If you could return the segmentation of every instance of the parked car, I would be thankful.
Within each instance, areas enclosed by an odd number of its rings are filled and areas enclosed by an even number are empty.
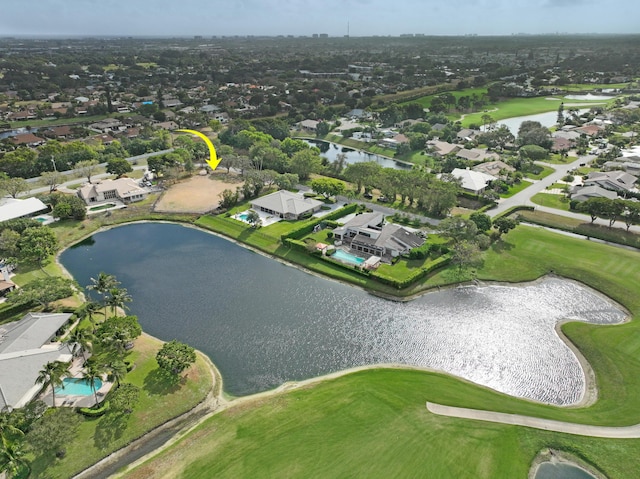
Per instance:
[[[365,193],[363,196],[365,197],[363,198],[369,199],[373,199],[373,195],[369,193]]]
[[[386,203],[390,201],[384,196],[379,196],[381,197],[378,197],[377,201],[382,203]]]

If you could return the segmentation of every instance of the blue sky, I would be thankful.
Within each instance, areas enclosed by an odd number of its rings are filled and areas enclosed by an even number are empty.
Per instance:
[[[346,35],[348,21],[352,36],[381,35],[396,35],[404,33],[506,35],[514,33],[639,33],[640,2],[635,0],[262,0],[33,0],[0,0],[0,36],[15,35],[130,35],[134,36],[217,35],[309,35],[313,33],[327,33],[332,36]]]

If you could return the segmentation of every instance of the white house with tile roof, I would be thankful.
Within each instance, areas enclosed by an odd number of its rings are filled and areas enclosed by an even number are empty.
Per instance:
[[[263,196],[252,201],[252,208],[257,211],[260,211],[277,216],[284,219],[294,220],[299,219],[306,214],[311,214],[319,210],[323,204],[322,202],[311,198],[306,198],[298,194],[290,192],[286,190],[279,190],[279,191]]]

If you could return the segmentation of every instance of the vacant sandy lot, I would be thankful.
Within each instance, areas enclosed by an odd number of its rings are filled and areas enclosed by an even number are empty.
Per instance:
[[[196,176],[171,186],[162,196],[155,206],[155,211],[162,212],[201,213],[205,213],[218,207],[220,198],[219,195],[223,190],[228,189],[235,191],[235,188],[242,185],[242,180],[237,177],[218,173],[210,176]]]

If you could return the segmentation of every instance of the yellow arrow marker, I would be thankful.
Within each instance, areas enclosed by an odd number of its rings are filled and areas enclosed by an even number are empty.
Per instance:
[[[219,164],[220,160],[217,158],[217,154],[214,146],[208,137],[202,133],[198,131],[186,129],[179,129],[178,131],[190,133],[199,137],[203,139],[207,145],[210,153],[210,159],[206,161],[211,168],[214,171]]]

